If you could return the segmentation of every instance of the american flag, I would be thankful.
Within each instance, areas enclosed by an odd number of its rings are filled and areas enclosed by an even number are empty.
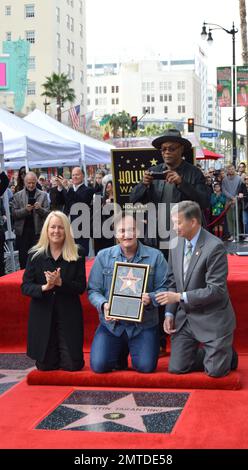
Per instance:
[[[69,113],[72,125],[72,127],[76,130],[78,130],[80,125],[80,105],[77,105],[69,109]]]

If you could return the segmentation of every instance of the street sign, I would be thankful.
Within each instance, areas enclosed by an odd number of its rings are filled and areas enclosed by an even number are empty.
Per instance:
[[[218,137],[218,132],[201,132],[200,135],[201,138],[211,138]]]

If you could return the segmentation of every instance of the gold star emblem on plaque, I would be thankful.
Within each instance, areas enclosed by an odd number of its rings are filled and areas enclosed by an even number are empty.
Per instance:
[[[135,294],[136,292],[136,283],[142,279],[134,276],[132,268],[131,268],[126,276],[119,276],[119,277],[123,282],[122,286],[120,287],[120,291],[121,291],[127,288],[131,289]]]
[[[153,166],[157,165],[158,161],[157,159],[156,161],[154,157],[152,160],[150,160],[151,165]]]

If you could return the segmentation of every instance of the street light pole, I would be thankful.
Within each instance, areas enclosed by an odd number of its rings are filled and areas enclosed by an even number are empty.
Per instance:
[[[47,101],[47,98],[45,98],[45,101],[43,103],[45,109],[45,113],[47,113],[47,109],[48,107],[51,103]]]
[[[237,151],[237,144],[236,123],[237,122],[236,115],[236,65],[235,44],[235,35],[238,30],[234,28],[234,22],[233,25],[231,32],[232,36],[232,46],[233,64],[233,68],[232,72],[233,80],[232,104],[233,108],[233,115],[232,119],[228,118],[233,124],[233,136],[232,134],[233,140],[233,164],[236,169]]]
[[[225,28],[217,24],[209,23],[204,22],[203,24],[201,36],[203,40],[207,38],[208,42],[213,43],[212,31],[214,30],[221,29],[227,33],[232,35],[232,111],[233,109],[232,115],[232,119],[229,117],[229,121],[233,123],[232,136],[232,156],[233,158],[232,163],[236,168],[237,152],[237,143],[236,122],[240,119],[236,120],[236,65],[235,36],[238,31],[233,22],[232,29],[228,30]],[[207,24],[209,26],[214,26],[214,28],[209,28],[208,34],[206,28]]]

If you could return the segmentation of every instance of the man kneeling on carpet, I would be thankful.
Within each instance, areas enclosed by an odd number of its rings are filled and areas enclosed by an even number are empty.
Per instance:
[[[117,216],[114,222],[115,234],[119,244],[115,246],[102,250],[98,253],[91,271],[88,284],[88,294],[90,302],[96,307],[99,313],[100,324],[97,329],[92,343],[90,360],[93,371],[97,373],[102,373],[127,368],[127,357],[130,350],[133,369],[139,372],[150,373],[156,369],[159,352],[158,304],[155,299],[155,294],[167,288],[167,263],[159,250],[144,245],[137,240],[138,232],[134,217],[126,213]],[[109,298],[115,263],[115,261],[150,265],[146,292],[142,297],[144,309],[141,323],[127,320],[115,320],[109,316]]]
[[[227,289],[227,278],[228,268],[226,252],[222,241],[201,227],[201,213],[199,205],[195,202],[189,201],[182,201],[172,208],[172,219],[174,228],[179,237],[177,247],[170,251],[168,278],[169,283],[167,292],[156,294],[156,300],[162,305],[166,305],[164,328],[165,332],[171,335],[171,355],[169,365],[169,372],[179,374],[195,371],[204,371],[208,375],[214,377],[226,376],[231,370],[237,368],[238,360],[237,354],[232,347],[233,339],[233,331],[235,327],[235,317]]]
[[[82,310],[80,298],[86,287],[85,260],[83,249],[75,244],[67,216],[59,211],[54,211],[49,214],[44,223],[38,243],[31,249],[23,279],[22,288],[22,293],[31,297],[28,331],[28,346],[27,353],[32,359],[36,359],[36,365],[39,370],[54,370],[61,369],[71,371],[79,370],[84,366],[83,353],[83,329]]]

